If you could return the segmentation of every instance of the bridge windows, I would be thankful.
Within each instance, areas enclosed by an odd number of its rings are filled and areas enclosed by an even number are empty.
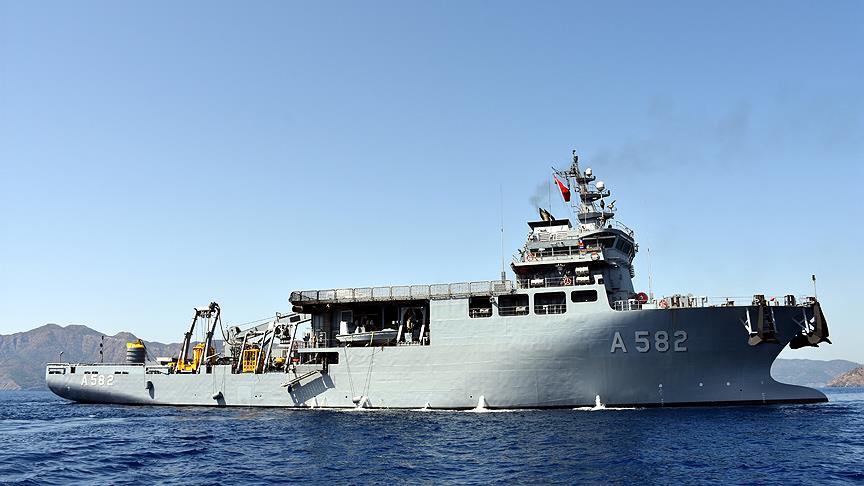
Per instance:
[[[609,249],[614,248],[616,239],[614,235],[612,236],[608,236],[599,238],[600,245],[604,248]]]
[[[630,255],[633,249],[633,245],[628,241],[622,238],[618,238],[617,242],[614,247],[619,250],[623,253]]]
[[[526,294],[513,294],[509,295],[501,295],[498,299],[498,312],[499,316],[516,316],[527,315],[529,312],[529,296]]]
[[[610,249],[615,247],[616,240],[616,236],[614,234],[600,233],[596,235],[592,235],[592,237],[584,238],[582,241],[590,247],[599,246],[605,249]]]
[[[571,292],[571,302],[577,303],[594,302],[598,300],[598,295],[596,290],[592,289],[590,290],[579,290]]]
[[[549,292],[545,293],[537,293],[534,297],[534,313],[538,315],[555,314],[562,314],[566,312],[566,296],[565,292]]]

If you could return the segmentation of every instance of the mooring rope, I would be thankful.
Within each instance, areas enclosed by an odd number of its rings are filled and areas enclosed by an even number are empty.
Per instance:
[[[355,396],[354,393],[353,381],[351,372],[350,367],[350,362],[349,362],[347,349],[348,347],[347,342],[344,348],[346,370],[348,374],[349,384],[351,391],[351,398],[353,402]]]
[[[370,360],[369,367],[367,372],[366,383],[364,389],[364,394],[363,392],[364,397],[368,397],[368,393],[371,381],[372,367],[374,362],[374,358],[375,352],[376,347],[372,347],[372,351],[370,356]],[[370,339],[370,346],[374,338],[374,331]]]
[[[240,327],[251,324],[260,323],[269,320],[273,319],[275,317],[272,315],[266,317],[246,322],[237,324],[234,324],[235,326]],[[289,314],[285,314],[283,315],[287,315]]]

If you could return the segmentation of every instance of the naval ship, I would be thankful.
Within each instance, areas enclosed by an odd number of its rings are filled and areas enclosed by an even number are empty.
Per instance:
[[[442,284],[293,291],[290,295],[292,311],[246,327],[222,325],[220,306],[214,302],[196,309],[177,356],[151,358],[143,342],[127,343],[127,363],[50,363],[46,369],[46,384],[56,395],[79,402],[146,405],[253,406],[304,408],[499,409],[591,407],[601,401],[608,406],[644,407],[825,402],[826,396],[815,389],[776,382],[769,373],[774,360],[787,345],[794,349],[830,342],[826,320],[816,297],[756,295],[742,299],[673,295],[660,298],[633,290],[634,260],[638,248],[633,230],[615,220],[614,202],[606,204],[611,192],[589,169],[581,170],[575,150],[569,167],[551,174],[573,217],[560,220],[541,208],[539,220],[529,222],[527,240],[512,260],[513,279]]]

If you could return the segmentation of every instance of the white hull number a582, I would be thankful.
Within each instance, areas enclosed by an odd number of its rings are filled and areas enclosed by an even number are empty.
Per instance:
[[[89,374],[85,374],[82,378],[81,386],[113,386],[114,376],[112,375],[104,376],[106,375]]]
[[[612,341],[610,352],[615,353],[620,351],[626,353],[628,352],[628,347],[635,350],[640,353],[646,353],[653,350],[659,352],[665,352],[670,350],[674,352],[686,352],[687,348],[685,344],[688,337],[686,331],[682,330],[675,331],[671,337],[667,331],[660,330],[653,333],[649,331],[635,331],[633,335],[633,342],[626,343],[620,332],[615,331]]]

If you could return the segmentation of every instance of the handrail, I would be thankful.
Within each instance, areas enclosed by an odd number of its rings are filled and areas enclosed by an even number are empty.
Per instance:
[[[538,315],[555,314],[562,314],[566,312],[566,304],[548,304],[542,305],[534,305],[534,313]]]
[[[469,317],[473,318],[477,318],[492,317],[492,307],[485,307],[481,308],[469,308]]]
[[[612,220],[611,222],[614,229],[618,229],[625,232],[628,236],[633,237],[634,235],[634,231],[630,228],[624,224],[617,220]]]
[[[295,291],[290,294],[290,301],[294,304],[315,303],[361,302],[376,301],[411,300],[442,299],[457,297],[464,297],[505,294],[514,290],[513,282],[508,280],[495,280],[493,281],[477,281],[446,284],[394,286],[354,288],[319,290]]]
[[[540,232],[529,234],[528,241],[541,242],[580,239],[584,237],[590,238],[592,235],[586,235],[585,231],[581,231],[577,229],[569,229],[571,230],[552,232]],[[607,220],[606,227],[610,226],[614,229],[617,229],[622,231],[632,238],[635,234],[634,230],[616,219]],[[605,228],[600,227],[592,231],[600,231]]]
[[[641,310],[647,306],[651,308],[696,308],[719,307],[740,307],[753,305],[753,296],[698,296],[677,294],[650,301],[643,304],[634,299],[614,301],[611,308],[618,311]],[[786,296],[773,296],[765,295],[765,301],[768,306],[779,306],[786,305]],[[806,306],[811,304],[814,298],[806,296],[795,296],[795,304],[799,306]]]
[[[544,242],[554,241],[561,240],[565,240],[578,239],[580,234],[579,232],[571,230],[572,231],[567,231],[551,233],[545,232],[535,233],[529,236],[529,241]]]
[[[125,362],[113,363],[84,363],[80,362],[74,363],[68,362],[70,363],[47,363],[46,366],[82,366],[103,367],[120,366],[118,365],[127,366],[145,366],[145,363],[129,363]]]
[[[638,301],[634,299],[630,299],[626,300],[622,300],[616,301],[612,303],[612,308],[617,311],[625,311],[638,310],[642,309],[643,304]]]
[[[510,316],[515,316],[528,315],[528,305],[524,305],[522,306],[516,306],[498,307],[498,315],[503,317]]]
[[[329,338],[322,338],[316,336],[307,341],[305,340],[297,340],[294,344],[290,352],[297,350],[298,351],[302,349],[311,349],[328,348],[332,347],[332,341],[336,341]]]
[[[593,260],[597,257],[592,256],[595,252],[598,256],[602,257],[604,249],[599,245],[593,245],[580,248],[571,246],[560,248],[551,247],[542,251],[526,251],[519,255],[513,255],[513,262],[518,263],[537,261],[542,261],[572,259],[574,257],[581,257],[586,260]]]
[[[552,287],[563,287],[589,285],[594,284],[594,278],[589,276],[574,276],[569,276],[554,277],[540,278],[523,278],[517,279],[517,289],[539,288]]]

